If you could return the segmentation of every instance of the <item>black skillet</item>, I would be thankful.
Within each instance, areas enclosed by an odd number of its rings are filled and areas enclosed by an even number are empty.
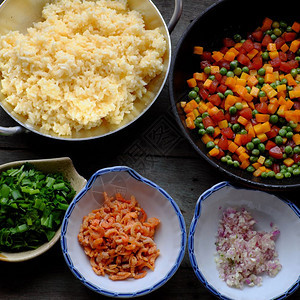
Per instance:
[[[271,0],[253,0],[248,3],[238,0],[225,0],[218,1],[200,14],[189,26],[178,43],[170,70],[169,84],[171,104],[177,120],[181,129],[185,136],[200,156],[210,163],[214,167],[218,170],[227,174],[234,180],[248,186],[263,190],[269,190],[278,191],[289,190],[300,188],[300,176],[294,176],[280,180],[272,179],[255,178],[252,174],[247,171],[230,167],[216,159],[207,156],[207,151],[204,144],[197,133],[188,129],[185,125],[183,112],[178,102],[187,100],[188,89],[186,80],[192,77],[193,72],[200,71],[200,61],[199,56],[193,54],[193,46],[202,46],[208,51],[217,50],[221,48],[223,38],[230,37],[237,33],[241,34],[243,38],[260,26],[263,20],[266,16],[274,20],[283,20],[289,23],[296,21],[300,21],[299,13],[300,9],[300,1],[294,0],[283,2],[279,5],[275,2]]]

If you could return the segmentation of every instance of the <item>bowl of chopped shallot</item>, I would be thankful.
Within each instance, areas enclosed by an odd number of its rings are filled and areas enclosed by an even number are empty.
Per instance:
[[[198,198],[193,219],[189,229],[188,248],[190,262],[197,277],[206,288],[217,297],[221,299],[247,300],[258,299],[262,300],[283,299],[289,296],[300,286],[300,254],[299,250],[300,240],[300,209],[290,201],[266,192],[236,187],[227,182],[220,182],[205,192]]]
[[[62,224],[61,239],[61,244],[63,255],[68,266],[77,279],[87,287],[96,292],[106,296],[118,298],[130,298],[145,295],[157,289],[167,282],[176,272],[184,256],[187,238],[184,219],[176,203],[167,192],[151,181],[143,177],[131,168],[119,166],[99,170],[92,175],[86,185],[70,204]]]

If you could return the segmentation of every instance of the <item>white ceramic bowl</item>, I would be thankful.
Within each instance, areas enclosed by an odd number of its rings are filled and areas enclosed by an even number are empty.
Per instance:
[[[66,157],[61,158],[47,159],[32,160],[16,161],[4,164],[0,166],[0,173],[6,170],[11,168],[18,167],[27,162],[35,166],[39,170],[45,173],[52,173],[61,172],[68,181],[69,181],[77,194],[81,190],[86,183],[86,181],[83,177],[78,174],[70,158]],[[61,230],[59,228],[55,235],[49,242],[45,243],[36,249],[20,252],[11,253],[9,252],[0,252],[0,260],[4,261],[13,262],[18,262],[28,260],[38,256],[50,249],[59,239]]]
[[[300,210],[294,204],[289,201],[281,199],[269,193],[253,190],[236,188],[227,182],[221,182],[208,190],[201,195],[196,205],[194,216],[190,228],[188,242],[188,248],[190,260],[195,273],[198,278],[206,288],[210,290],[213,294],[221,299],[248,300],[260,300],[283,299],[290,295],[299,287],[300,279]],[[240,289],[228,287],[224,281],[219,276],[215,261],[215,256],[216,250],[215,245],[219,220],[221,219],[223,210],[229,207],[244,208],[248,210],[257,222],[256,227],[259,231],[264,230],[269,232],[271,222],[279,228],[280,234],[276,242],[276,249],[278,253],[280,263],[282,264],[282,270],[273,278],[267,276],[263,276],[263,282],[261,286],[247,287]]]
[[[69,207],[67,211],[62,225],[61,242],[63,254],[68,266],[76,277],[86,286],[94,291],[107,296],[114,297],[130,298],[143,295],[152,292],[167,282],[174,274],[178,268],[184,256],[186,241],[186,232],[184,219],[175,201],[162,189],[158,185],[143,177],[133,170],[127,167],[118,167],[106,168],[96,172],[89,180],[85,188],[78,194]],[[154,272],[149,270],[146,276],[140,279],[129,279],[122,281],[112,281],[106,276],[97,276],[92,269],[88,258],[79,243],[77,238],[82,221],[82,218],[94,209],[101,207],[104,200],[103,195],[104,190],[109,196],[113,196],[119,191],[127,200],[131,195],[135,196],[140,205],[145,211],[149,217],[155,217],[159,218],[161,222],[156,231],[154,239],[160,252],[160,256],[156,259]]]

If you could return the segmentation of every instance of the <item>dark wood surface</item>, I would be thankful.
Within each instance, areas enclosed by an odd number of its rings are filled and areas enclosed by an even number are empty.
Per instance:
[[[120,132],[104,138],[82,142],[63,142],[42,137],[33,133],[24,134],[12,137],[0,137],[0,164],[22,159],[54,158],[68,155],[73,161],[76,168],[81,175],[88,179],[97,170],[105,167],[119,165],[128,165],[144,176],[156,182],[170,194],[179,206],[184,216],[188,232],[196,202],[200,194],[213,185],[221,181],[230,180],[225,175],[218,173],[206,162],[199,157],[183,137],[173,117],[171,109],[167,83],[158,99],[150,109],[136,122]],[[18,263],[12,263],[0,262],[0,299],[98,299],[107,298],[91,291],[79,282],[72,274],[64,261],[59,242],[53,248],[39,257],[26,262]],[[162,288],[140,299],[152,299],[156,297],[162,299],[216,299],[213,295],[205,289],[195,276],[186,253],[183,261],[177,272]],[[183,0],[183,14],[171,36],[173,51],[179,39],[191,21],[214,1],[210,0]],[[174,5],[172,0],[154,1],[167,23],[170,19]],[[0,108],[0,126],[13,126],[17,124]],[[300,290],[288,298],[292,300],[300,299]],[[290,198],[296,201],[296,195],[292,194],[284,195]]]

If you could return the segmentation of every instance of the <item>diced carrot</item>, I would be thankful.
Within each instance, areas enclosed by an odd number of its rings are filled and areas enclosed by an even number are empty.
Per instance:
[[[204,134],[201,139],[203,139],[201,140],[205,143],[203,144],[207,144],[209,141],[213,141],[213,139],[210,135],[206,134]]]
[[[299,23],[295,21],[292,26],[292,29],[296,32],[298,33],[300,30],[300,23]]]
[[[279,56],[279,54],[277,50],[275,51],[270,51],[269,54],[270,59],[273,59]]]
[[[248,79],[250,75],[244,72],[243,72],[240,77],[242,79],[248,80],[246,79]]]
[[[186,114],[186,117],[189,118],[190,118],[194,121],[196,118],[196,117],[194,113],[194,111],[191,112]]]
[[[268,138],[266,134],[265,133],[261,133],[256,136],[261,140],[259,141],[264,142],[268,140]]]
[[[191,117],[187,117],[189,118],[186,118],[185,123],[186,121],[186,126],[190,129],[194,129],[195,127],[194,121]]]
[[[291,90],[293,91],[289,91],[289,95],[290,99],[299,98],[300,96],[300,90],[294,91],[296,90]]]
[[[196,82],[195,78],[191,78],[187,80],[187,83],[190,88],[196,87],[197,86],[197,82]]]
[[[220,150],[217,148],[215,147],[209,151],[209,155],[213,157],[217,156],[219,154]]]
[[[246,152],[246,151],[245,147],[241,146],[239,146],[239,147],[235,152],[238,156],[245,152]]]
[[[250,156],[245,152],[244,152],[240,155],[239,156],[240,161],[244,161],[249,159]]]
[[[243,163],[240,164],[240,168],[242,169],[246,169],[250,164],[249,160],[245,160],[241,162]]]
[[[246,80],[245,79],[237,78],[236,83],[237,85],[246,86]]]
[[[270,51],[276,51],[277,50],[276,45],[275,43],[269,43],[267,46],[267,50]]]
[[[208,89],[212,83],[212,80],[210,79],[206,79],[203,85],[203,87]]]
[[[251,50],[251,51],[247,53],[247,55],[251,61],[252,59],[258,52],[258,50],[254,48],[254,49]]]
[[[228,150],[232,153],[233,153],[237,150],[239,146],[234,142],[231,142],[228,146]]]
[[[264,164],[266,157],[261,155],[260,155],[257,161],[259,163],[262,165]]]
[[[286,43],[282,45],[280,49],[284,52],[287,52],[289,49],[289,47]]]
[[[258,80],[256,76],[250,75],[252,76],[249,76],[247,80],[247,84],[251,87],[256,86],[258,84]]]
[[[198,55],[202,55],[203,53],[203,47],[199,46],[195,46],[194,48],[194,52],[193,53]]]
[[[257,177],[261,176],[261,175],[263,171],[259,168],[257,169],[253,172],[253,176]]]
[[[290,51],[292,51],[294,53],[298,50],[300,45],[300,41],[298,40],[294,40],[291,42],[290,49],[289,47]]]
[[[191,112],[196,108],[198,107],[198,104],[194,99],[190,101],[186,104],[184,109],[185,113],[187,113]]]
[[[294,164],[294,160],[291,158],[287,158],[283,160],[283,163],[288,167],[292,166]]]
[[[266,74],[271,73],[273,73],[273,67],[269,65],[265,66],[265,72]]]
[[[239,116],[237,120],[238,122],[239,123],[245,126],[249,121],[245,118],[241,116]]]
[[[268,83],[272,83],[276,81],[274,80],[276,80],[274,75],[272,74],[274,73],[266,73],[264,79],[265,82]]]
[[[203,82],[207,79],[208,75],[203,72],[201,73],[197,72],[193,74],[193,77],[195,80]]]
[[[294,138],[292,138],[296,145],[299,145],[300,143],[300,134],[294,134],[293,137]]]
[[[287,90],[286,89],[286,84],[281,84],[276,87],[278,93],[279,92]]]
[[[269,119],[270,115],[268,114],[261,114],[259,113],[255,115],[256,121],[260,123],[263,123],[269,121]]]
[[[297,84],[297,83],[294,79],[290,73],[288,74],[286,74],[285,77],[286,78],[288,82],[287,81],[288,85],[292,86],[296,86]]]
[[[219,73],[219,68],[220,70],[219,66],[213,66],[209,67],[211,68],[211,74],[213,74],[213,75],[217,73]]]
[[[222,58],[223,60],[224,54],[222,52],[218,51],[214,51],[212,55],[212,58],[217,62],[221,60]]]
[[[224,58],[225,60],[230,62],[234,60],[236,56],[236,55],[235,53],[231,51],[227,51],[225,55],[224,54]]]
[[[236,79],[233,77],[227,77],[225,83],[225,85],[232,89],[235,87],[236,83]]]
[[[219,122],[218,121],[218,125],[220,129],[227,128],[228,126],[228,121],[225,119],[223,120]]]

